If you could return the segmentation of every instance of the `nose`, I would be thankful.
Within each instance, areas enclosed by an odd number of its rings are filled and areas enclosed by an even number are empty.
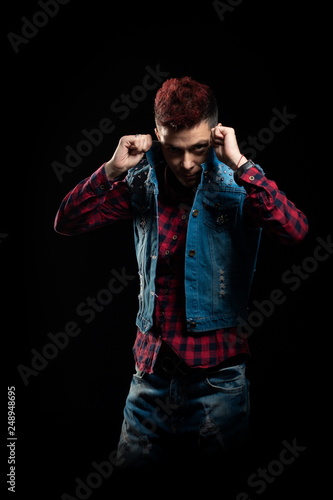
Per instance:
[[[184,152],[184,154],[181,163],[182,168],[183,168],[186,170],[190,171],[195,165],[192,154],[189,152]]]

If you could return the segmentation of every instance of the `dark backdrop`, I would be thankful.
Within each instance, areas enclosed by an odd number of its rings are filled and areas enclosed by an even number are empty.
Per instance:
[[[154,87],[167,77],[189,75],[214,87],[219,102],[221,122],[234,128],[245,150],[252,144],[255,159],[309,218],[310,233],[301,245],[290,249],[277,246],[264,236],[250,304],[254,311],[251,336],[252,423],[251,450],[244,469],[240,470],[231,493],[223,492],[223,477],[185,478],[206,485],[208,494],[219,485],[222,498],[246,498],[281,498],[285,495],[300,498],[311,490],[314,498],[321,498],[319,491],[328,477],[324,472],[324,451],[330,434],[325,420],[327,384],[325,354],[330,347],[331,263],[331,241],[332,227],[328,210],[330,171],[325,167],[330,154],[322,140],[320,114],[326,111],[324,84],[326,79],[324,23],[328,10],[300,2],[254,1],[135,3],[84,2],[73,0],[61,6],[52,2],[15,2],[7,11],[3,33],[5,68],[3,94],[3,155],[1,191],[1,235],[2,289],[5,387],[16,386],[16,498],[60,499],[65,492],[75,498],[108,498],[115,493],[112,473],[90,490],[75,491],[78,477],[84,482],[95,469],[92,464],[106,461],[116,446],[122,420],[122,411],[133,369],[132,347],[134,339],[138,285],[130,221],[84,235],[67,237],[54,233],[54,217],[64,195],[111,156],[122,134],[154,133],[153,112]],[[286,442],[302,447],[293,463],[279,466],[279,455]],[[110,298],[99,292],[106,287],[113,273],[123,275],[122,290]],[[263,493],[247,479],[260,468],[269,470]],[[93,135],[95,145],[82,145],[87,133],[102,126],[114,130]],[[85,305],[89,298],[103,297],[106,304],[97,311]],[[57,175],[54,161],[65,166],[68,151],[75,166]],[[282,304],[270,304],[272,290],[279,290],[285,299]],[[284,126],[275,131],[272,118],[284,114]],[[147,483],[137,493],[149,496]],[[127,104],[119,102],[124,94],[131,96]],[[126,485],[121,485],[117,495],[123,495]],[[75,159],[72,152],[79,149],[81,155]],[[73,336],[59,334],[67,329]]]

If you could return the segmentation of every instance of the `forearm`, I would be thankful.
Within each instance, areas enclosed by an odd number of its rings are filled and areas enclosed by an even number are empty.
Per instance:
[[[122,175],[127,173],[127,169],[116,168],[114,165],[113,159],[110,159],[109,161],[104,164],[104,168],[107,179],[112,182]]]
[[[103,165],[88,178],[82,181],[71,191],[66,195],[62,202],[56,215],[54,227],[57,232],[67,235],[73,235],[88,231],[104,225],[110,224],[121,219],[131,218],[128,190],[124,181],[114,182],[108,180],[104,165]]]
[[[244,186],[247,192],[247,196],[245,201],[244,210],[247,218],[254,224],[261,227],[274,239],[285,245],[293,245],[302,241],[308,232],[308,222],[305,214],[294,205],[278,187],[275,182],[266,178],[267,177],[254,166],[241,175],[239,183]]]

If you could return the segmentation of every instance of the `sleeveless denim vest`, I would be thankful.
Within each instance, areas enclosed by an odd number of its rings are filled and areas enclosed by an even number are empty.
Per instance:
[[[233,172],[229,167],[218,160],[212,147],[206,161],[202,166],[202,176],[195,195],[188,222],[185,255],[185,281],[186,317],[188,334],[219,329],[238,325],[239,317],[246,318],[249,295],[257,258],[261,233],[261,228],[247,226],[243,217],[243,207],[246,191],[234,181]],[[129,170],[127,180],[131,196],[131,204],[133,215],[135,245],[140,282],[139,305],[137,320],[137,327],[146,334],[153,326],[153,315],[155,299],[155,282],[159,243],[158,226],[158,185],[156,169],[165,164],[159,143],[154,142],[152,147],[136,167]]]

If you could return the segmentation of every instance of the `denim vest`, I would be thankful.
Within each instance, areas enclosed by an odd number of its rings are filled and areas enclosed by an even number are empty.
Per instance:
[[[206,161],[202,166],[202,173],[189,216],[187,231],[185,258],[185,286],[187,330],[188,334],[236,326],[240,317],[246,318],[249,295],[257,258],[261,229],[247,226],[243,218],[243,207],[246,191],[234,181],[233,172],[230,168],[218,160],[212,147]],[[156,169],[165,165],[159,143],[155,143],[136,167],[129,170],[127,180],[131,196],[131,205],[134,223],[134,237],[140,282],[139,305],[137,320],[137,327],[146,334],[152,327],[155,296],[155,282],[159,243],[158,226],[158,185]]]

